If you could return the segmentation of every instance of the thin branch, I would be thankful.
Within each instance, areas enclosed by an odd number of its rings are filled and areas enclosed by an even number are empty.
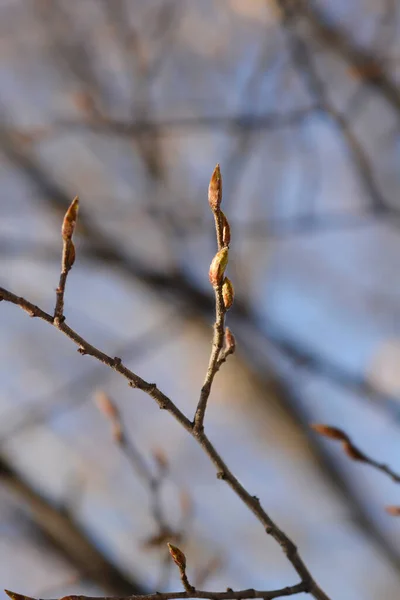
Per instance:
[[[214,216],[216,236],[218,251],[210,265],[209,277],[214,289],[215,297],[215,309],[216,313],[212,346],[207,373],[201,391],[194,419],[194,430],[200,432],[204,429],[204,421],[207,404],[214,378],[221,365],[225,362],[228,354],[224,354],[224,360],[220,361],[225,335],[225,316],[227,311],[233,303],[233,288],[229,279],[223,277],[228,260],[228,249],[230,241],[230,227],[227,219],[220,208],[222,197],[222,182],[219,164],[217,164],[212,175],[209,186],[208,195],[209,204]],[[227,297],[224,291],[228,284],[230,293],[228,306]],[[231,349],[231,354],[234,350],[235,346],[227,344]]]
[[[129,579],[105,557],[100,552],[81,530],[79,526],[68,513],[52,504],[25,481],[1,455],[0,460],[0,479],[1,485],[6,486],[12,493],[16,502],[26,510],[38,529],[78,571],[82,575],[99,585],[109,593],[123,594],[144,593],[143,588]]]
[[[133,471],[140,479],[149,492],[150,498],[150,508],[153,519],[158,528],[157,534],[151,536],[146,545],[159,545],[173,539],[177,541],[182,538],[182,532],[174,531],[168,524],[163,508],[161,494],[161,486],[167,472],[168,465],[166,457],[160,453],[155,454],[155,459],[158,465],[158,473],[154,474],[147,463],[144,457],[128,435],[125,428],[118,409],[109,396],[102,391],[99,391],[96,396],[96,403],[99,409],[107,419],[111,422],[113,438],[116,443],[128,461]]]
[[[262,507],[258,498],[250,494],[239,482],[227,466],[203,431],[194,428],[191,422],[180,410],[164,393],[160,391],[155,383],[149,383],[127,368],[118,357],[111,357],[90,344],[64,322],[60,322],[31,302],[0,287],[0,299],[11,303],[19,307],[31,316],[39,318],[58,329],[78,346],[78,351],[83,355],[90,355],[117,372],[128,380],[129,386],[139,389],[154,399],[160,407],[170,413],[180,424],[199,444],[215,466],[217,473],[217,478],[225,481],[261,523],[264,527],[267,534],[272,536],[280,545],[283,551],[301,579],[301,591],[307,591],[317,600],[329,600],[329,598],[316,583],[299,554],[297,548],[290,538],[280,529]],[[199,597],[214,598],[220,597],[207,594]],[[232,598],[228,595],[219,598]],[[279,596],[275,595],[266,597],[273,598]],[[246,597],[239,594],[238,598]],[[178,596],[184,598],[190,596]]]
[[[310,427],[319,434],[325,437],[341,442],[344,451],[347,456],[353,460],[359,461],[367,464],[389,476],[395,483],[400,483],[400,475],[393,470],[388,465],[379,462],[368,456],[357,447],[353,443],[348,435],[342,430],[338,428],[323,424],[314,424]]]
[[[251,588],[243,590],[235,591],[228,588],[226,592],[213,592],[198,590],[179,592],[156,593],[147,595],[137,595],[125,597],[97,597],[70,595],[65,597],[61,600],[159,600],[172,600],[198,598],[213,600],[237,600],[254,599],[259,598],[263,600],[272,600],[276,598],[289,596],[307,592],[304,583],[300,583],[296,585],[269,591],[259,591]],[[36,600],[30,597],[5,590],[6,594],[13,600]]]

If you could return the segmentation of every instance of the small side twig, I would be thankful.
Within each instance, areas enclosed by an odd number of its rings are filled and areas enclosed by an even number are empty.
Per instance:
[[[96,403],[98,408],[111,423],[113,439],[129,462],[134,472],[140,479],[148,490],[150,497],[150,508],[153,519],[158,528],[158,532],[146,541],[146,546],[153,546],[162,544],[168,539],[172,539],[177,540],[181,538],[181,532],[175,532],[168,524],[163,509],[161,497],[161,486],[167,471],[168,465],[166,457],[159,451],[153,454],[158,467],[158,473],[154,474],[147,463],[145,458],[127,434],[120,415],[118,408],[109,395],[102,391],[98,391],[96,395]]]
[[[73,243],[72,238],[75,229],[77,218],[79,205],[79,201],[78,197],[75,197],[72,202],[67,211],[64,218],[61,231],[63,242],[63,247],[60,278],[58,287],[56,291],[56,302],[54,314],[54,318],[55,322],[59,322],[64,319],[63,311],[64,309],[64,298],[66,285],[68,274],[72,267],[75,261],[75,247]]]
[[[379,462],[366,455],[358,447],[354,445],[349,436],[342,430],[338,428],[323,424],[313,424],[311,426],[314,431],[323,436],[341,442],[343,450],[350,459],[365,463],[371,466],[389,476],[395,483],[400,483],[400,475],[393,470],[388,465]]]
[[[221,355],[224,343],[225,333],[225,316],[227,311],[232,306],[234,298],[234,290],[231,281],[224,274],[228,261],[228,254],[230,239],[230,227],[226,217],[220,208],[222,197],[222,181],[219,164],[217,164],[212,175],[209,186],[208,195],[209,204],[214,216],[218,251],[210,265],[209,276],[210,282],[214,288],[215,298],[216,315],[212,348],[207,371],[194,417],[194,431],[199,433],[203,430],[205,414],[213,380],[220,367],[235,350],[234,338],[230,332],[231,339],[226,340],[226,351]]]

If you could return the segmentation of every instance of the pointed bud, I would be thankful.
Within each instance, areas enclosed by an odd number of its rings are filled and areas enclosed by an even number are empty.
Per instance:
[[[230,226],[228,221],[224,213],[221,210],[220,215],[221,213],[222,231],[222,240],[223,246],[229,246],[231,239],[231,235]]]
[[[65,215],[62,226],[62,238],[66,241],[71,240],[76,224],[78,212],[79,205],[79,201],[78,197],[75,197],[68,209]]]
[[[385,509],[388,514],[392,516],[400,516],[400,506],[387,506]]]
[[[231,280],[227,277],[225,277],[223,282],[222,289],[222,293],[224,304],[226,310],[229,310],[233,304],[234,298],[234,289]]]
[[[177,547],[169,543],[167,544],[171,556],[176,564],[180,570],[184,572],[186,568],[186,558],[183,552]]]
[[[210,180],[208,191],[208,198],[209,204],[213,212],[217,212],[219,210],[222,198],[222,181],[219,164],[217,164],[214,170]]]
[[[355,447],[349,442],[348,441],[343,443],[343,448],[348,457],[352,459],[353,460],[355,460],[363,462],[368,462],[368,461],[364,454]]]
[[[222,281],[223,275],[228,262],[228,248],[222,248],[214,257],[210,266],[209,273],[209,280],[213,286],[219,285]]]
[[[236,347],[236,341],[234,336],[229,327],[225,327],[225,341],[226,351],[228,351],[232,354],[235,351]]]
[[[337,428],[322,424],[312,424],[311,427],[312,429],[321,435],[329,438],[342,441],[347,442],[348,436],[341,430]]]

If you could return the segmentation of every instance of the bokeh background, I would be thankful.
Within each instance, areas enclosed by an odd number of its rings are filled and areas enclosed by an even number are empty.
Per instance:
[[[400,488],[367,466],[350,461],[336,444],[313,435],[309,423],[322,422],[343,428],[366,453],[399,469],[400,227],[399,179],[400,71],[399,3],[389,0],[0,0],[1,285],[51,311],[58,281],[61,250],[60,224],[71,199],[79,193],[82,208],[76,236],[77,260],[68,280],[65,311],[69,324],[109,354],[121,356],[130,368],[157,384],[189,415],[194,411],[207,364],[212,333],[213,304],[207,269],[215,251],[215,236],[207,199],[208,180],[217,161],[222,165],[225,210],[232,228],[229,272],[238,298],[227,320],[238,340],[238,350],[217,376],[207,415],[208,433],[235,473],[295,541],[316,579],[334,600],[393,600],[400,595],[400,522],[384,512],[387,504],[400,504]],[[154,453],[169,460],[162,498],[172,524],[185,524],[184,548],[191,578],[209,589],[248,587],[267,589],[296,583],[295,573],[279,549],[214,472],[194,441],[146,396],[88,357],[82,357],[61,334],[3,302],[0,308],[0,580],[3,587],[34,596],[57,597],[67,593],[127,594],[132,590],[178,589],[180,581],[165,555],[165,544],[148,548],[144,542],[155,532],[147,491],[111,438],[109,427],[92,402],[97,390],[105,391],[117,402],[133,443],[154,468]]]

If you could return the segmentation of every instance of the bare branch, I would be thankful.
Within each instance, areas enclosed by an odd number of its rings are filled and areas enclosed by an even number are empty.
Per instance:
[[[307,591],[306,587],[304,583],[275,590],[267,591],[260,591],[253,589],[249,589],[236,591],[229,589],[224,592],[213,592],[198,590],[193,590],[190,592],[175,592],[161,593],[157,592],[149,595],[137,595],[125,597],[97,597],[71,595],[66,596],[61,600],[166,600],[198,598],[213,600],[237,600],[254,599],[259,598],[263,600],[272,600],[276,598],[292,596]],[[13,600],[34,600],[36,599],[23,595],[19,594],[5,589],[6,594]]]
[[[266,533],[276,540],[300,577],[302,582],[312,596],[317,600],[329,600],[328,596],[322,591],[312,577],[305,564],[300,557],[296,546],[276,524],[264,510],[258,498],[250,494],[239,482],[227,466],[203,431],[195,430],[191,422],[167,396],[157,388],[157,384],[147,382],[123,365],[121,359],[117,357],[112,358],[89,343],[64,322],[55,323],[53,317],[35,305],[1,287],[0,288],[0,299],[11,303],[19,307],[33,317],[38,317],[58,329],[78,346],[78,351],[83,355],[90,355],[117,372],[128,380],[129,386],[139,389],[154,399],[160,407],[170,413],[199,444],[215,466],[218,479],[224,480],[258,519],[265,528]]]

